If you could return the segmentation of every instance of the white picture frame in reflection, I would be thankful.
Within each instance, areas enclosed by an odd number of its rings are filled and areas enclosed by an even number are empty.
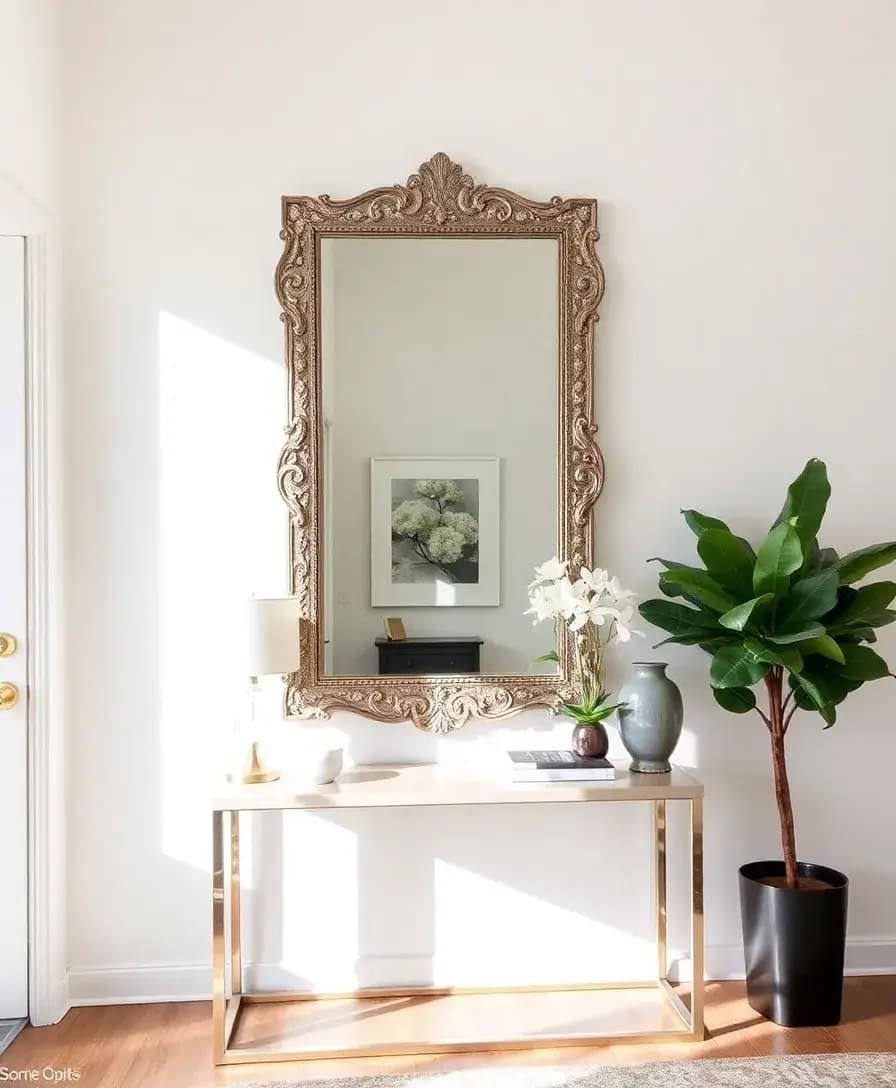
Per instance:
[[[471,607],[500,605],[500,459],[496,457],[371,457],[370,467],[371,555],[371,606]]]

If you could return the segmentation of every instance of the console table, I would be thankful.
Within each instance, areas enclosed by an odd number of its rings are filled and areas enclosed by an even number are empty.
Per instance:
[[[440,637],[424,637],[395,640],[379,637],[374,640],[378,651],[379,675],[397,674],[415,675],[446,674],[474,674],[480,672],[480,649],[485,640],[474,636],[444,636]]]
[[[704,1036],[702,857],[702,784],[677,767],[667,774],[633,774],[618,767],[615,781],[588,783],[514,784],[493,779],[464,778],[432,764],[356,767],[328,786],[291,786],[288,779],[261,785],[226,784],[212,800],[213,860],[212,905],[213,1020],[214,1060],[217,1065],[338,1057],[520,1049],[627,1041],[702,1040]],[[240,906],[240,813],[248,811],[304,811],[390,807],[637,802],[652,806],[654,821],[654,874],[657,977],[649,982],[596,983],[591,985],[473,988],[402,987],[359,990],[344,994],[296,992],[247,993],[243,990]],[[689,1001],[684,1001],[668,977],[666,815],[668,802],[685,802],[690,814],[690,925],[692,976]],[[259,1002],[299,1003],[294,1033],[300,1045],[270,1039],[270,1024],[263,1028],[264,1040],[240,1042],[241,1017]],[[577,1000],[576,1020],[597,1016],[601,1024],[574,1023],[570,1031],[556,1028],[570,1019],[568,1001]],[[380,1022],[386,1026],[386,1036],[376,1030]],[[319,1017],[321,1008],[336,1015]]]

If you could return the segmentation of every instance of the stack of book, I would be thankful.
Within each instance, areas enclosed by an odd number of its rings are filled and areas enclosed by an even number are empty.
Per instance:
[[[512,782],[557,782],[614,780],[616,768],[607,759],[582,757],[570,750],[527,750],[525,751],[508,751]]]

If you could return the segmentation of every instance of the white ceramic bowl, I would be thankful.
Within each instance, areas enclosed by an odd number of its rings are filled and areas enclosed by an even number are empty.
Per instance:
[[[293,774],[298,781],[316,784],[327,784],[333,782],[343,769],[343,748],[330,748],[328,749],[307,749],[301,752],[296,761]]]

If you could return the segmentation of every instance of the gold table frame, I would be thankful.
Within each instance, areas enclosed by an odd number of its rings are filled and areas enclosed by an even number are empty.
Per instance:
[[[358,768],[330,786],[308,788],[293,794],[282,783],[230,787],[212,802],[213,873],[212,890],[213,1057],[215,1065],[390,1055],[531,1049],[624,1042],[703,1041],[704,1035],[703,850],[703,786],[677,767],[670,774],[634,775],[621,771],[615,782],[514,785],[451,779],[434,766],[390,766]],[[240,813],[244,811],[314,811],[350,808],[570,802],[608,802],[652,802],[654,815],[654,867],[657,976],[654,981],[538,986],[456,988],[422,987],[367,988],[345,993],[317,993],[285,991],[250,993],[243,991],[240,876]],[[311,1046],[300,1050],[236,1049],[232,1044],[242,1008],[253,1003],[496,993],[629,989],[656,988],[681,1020],[681,1028],[617,1034],[574,1033],[489,1039],[370,1043],[362,1046],[331,1047]],[[676,993],[669,975],[667,935],[667,802],[680,800],[689,804],[690,860],[690,929],[692,972],[690,1007]],[[374,786],[378,772],[400,779],[400,785]],[[229,825],[229,844],[225,839],[225,824]],[[229,919],[225,911],[225,899],[229,899]],[[227,971],[228,950],[230,963],[230,986]]]

